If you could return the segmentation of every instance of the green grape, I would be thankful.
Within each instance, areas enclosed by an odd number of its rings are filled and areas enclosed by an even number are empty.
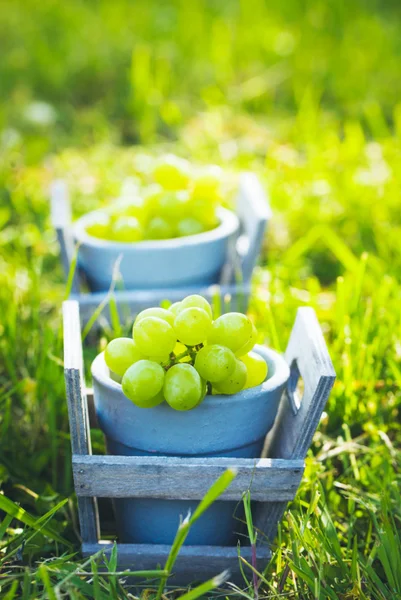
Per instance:
[[[191,217],[187,217],[179,221],[177,225],[177,231],[179,237],[183,237],[200,234],[206,230],[203,225],[200,221],[196,219]]]
[[[213,199],[219,196],[221,184],[222,174],[221,168],[215,165],[212,165],[203,169],[195,178],[193,183],[192,194],[192,198],[202,198]]]
[[[164,398],[162,391],[165,377],[165,373],[162,367],[153,361],[147,360],[140,360],[129,368],[125,373],[122,380],[122,388],[123,392],[133,403],[142,408],[150,408],[162,403]]]
[[[147,317],[157,317],[168,322],[171,326],[175,326],[174,325],[175,316],[168,310],[164,309],[160,307],[156,307],[152,308],[149,308],[142,311],[138,314],[134,322],[137,323],[143,319]]]
[[[250,352],[252,350],[256,343],[258,338],[258,332],[256,328],[252,322],[252,331],[250,339],[238,350],[235,353],[236,357],[240,357],[244,356]]]
[[[188,186],[189,180],[189,163],[185,160],[170,154],[161,158],[157,163],[153,172],[154,180],[167,190],[179,190],[184,189]]]
[[[208,344],[218,344],[227,347],[235,353],[237,351],[250,341],[252,333],[252,323],[247,316],[241,313],[231,312],[221,316],[213,323],[212,328],[207,338]]]
[[[156,214],[160,197],[163,195],[164,191],[162,187],[158,184],[152,184],[146,188],[143,194],[143,198],[144,208],[145,212],[149,215]]]
[[[190,365],[185,363],[175,365],[168,370],[165,376],[163,391],[164,396],[168,404],[176,410],[184,411],[192,409],[200,402],[204,388],[200,377],[197,371]]]
[[[268,366],[266,362],[258,353],[251,352],[244,356],[240,360],[245,364],[247,371],[247,377],[246,381],[245,388],[249,388],[257,386],[261,384],[265,379],[267,375],[268,370]]]
[[[193,294],[188,296],[181,301],[177,314],[178,314],[187,308],[193,307],[197,307],[202,309],[206,311],[212,319],[212,310],[210,305],[208,301],[203,297],[197,294]]]
[[[235,368],[236,364],[236,359],[233,352],[224,346],[216,345],[204,346],[197,354],[195,361],[195,367],[202,378],[213,383],[217,383],[225,380],[231,375]]]
[[[208,230],[214,228],[219,224],[219,220],[217,216],[217,204],[212,202],[207,199],[200,199],[192,199],[190,204],[191,208],[191,217],[197,220],[202,224],[204,228]]]
[[[133,216],[122,216],[117,218],[115,222],[112,227],[111,235],[115,241],[127,243],[130,242],[136,242],[142,240],[142,229],[139,222],[137,218]]]
[[[181,302],[176,302],[172,304],[171,304],[168,309],[170,311],[171,311],[176,317],[178,313],[181,305]]]
[[[104,357],[107,367],[114,373],[119,376],[123,376],[126,371],[130,366],[143,358],[143,355],[138,348],[133,339],[122,337],[121,338],[117,338],[111,341],[107,346],[104,353]]]
[[[236,358],[234,370],[228,378],[218,383],[214,383],[214,388],[220,393],[224,394],[229,395],[237,393],[243,389],[246,383],[247,375],[247,371],[246,367],[244,363],[237,359]]]
[[[172,326],[166,321],[157,317],[151,316],[142,319],[134,324],[133,331],[133,337],[135,342],[142,353],[152,359],[163,356],[169,355],[174,348],[177,340],[176,334]]]
[[[207,394],[207,381],[201,378],[201,396],[196,406],[198,406],[202,403],[205,398]]]
[[[181,191],[179,192],[171,192],[165,193],[159,197],[156,210],[158,215],[170,222],[176,222],[184,216],[188,210],[189,198],[187,191]]]
[[[94,217],[91,223],[86,226],[86,231],[88,234],[97,238],[106,239],[110,238],[110,231],[111,221],[109,215],[105,212],[98,212]]]
[[[190,307],[179,313],[175,319],[174,326],[178,340],[182,343],[189,346],[197,345],[203,342],[207,339],[210,330],[212,326],[212,320],[209,314],[203,309],[196,307]]]
[[[156,216],[150,220],[147,227],[145,231],[145,235],[146,239],[152,240],[169,239],[175,237],[175,233],[174,228],[170,223],[161,217]]]

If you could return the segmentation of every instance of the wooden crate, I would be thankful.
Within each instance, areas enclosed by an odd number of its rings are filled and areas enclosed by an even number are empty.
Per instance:
[[[102,497],[162,498],[200,500],[212,483],[228,467],[235,467],[238,471],[237,477],[221,499],[240,501],[244,491],[250,489],[253,502],[254,522],[259,531],[258,560],[265,566],[270,556],[268,541],[272,541],[287,504],[295,496],[303,474],[305,457],[334,382],[335,372],[316,316],[312,308],[299,308],[285,354],[291,373],[287,389],[282,398],[275,424],[266,441],[266,455],[270,458],[248,459],[226,458],[186,458],[135,456],[92,456],[88,412],[88,394],[83,375],[83,355],[78,301],[70,300],[63,304],[64,338],[64,366],[71,435],[74,482],[76,490],[84,556],[91,555],[101,549],[110,550],[111,544],[100,540],[97,498]],[[236,547],[184,546],[174,569],[175,577],[172,582],[184,583],[212,576],[227,568],[231,570],[231,581],[241,579]],[[118,559],[120,568],[149,569],[165,562],[170,547],[162,545],[118,544]],[[298,397],[296,389],[299,376],[304,380],[303,398]],[[251,548],[243,544],[241,554],[247,561],[251,562]]]
[[[217,294],[230,309],[245,311],[249,296],[252,273],[261,249],[267,226],[271,216],[271,211],[268,199],[257,177],[253,173],[245,172],[240,177],[239,191],[237,201],[237,212],[241,226],[241,233],[236,244],[231,247],[218,285],[145,290],[112,291],[122,320],[150,306],[158,306],[162,300],[178,301],[190,294],[198,293],[210,300]],[[51,202],[51,216],[60,246],[60,255],[66,277],[70,270],[72,257],[74,252],[71,231],[71,210],[66,183],[62,180],[57,180],[52,183],[50,196]],[[85,291],[88,287],[83,273],[78,271],[73,281],[71,299],[77,300],[80,306],[81,323],[87,323],[99,305],[105,304],[104,311],[107,315],[109,293]]]

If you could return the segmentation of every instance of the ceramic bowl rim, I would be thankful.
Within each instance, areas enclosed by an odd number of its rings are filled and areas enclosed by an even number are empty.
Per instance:
[[[218,226],[213,229],[197,234],[164,240],[146,240],[128,243],[105,240],[89,235],[86,231],[85,227],[89,224],[96,214],[105,212],[100,210],[88,212],[73,223],[72,229],[75,240],[80,244],[104,249],[122,251],[147,250],[165,250],[173,248],[202,244],[211,242],[229,237],[239,231],[239,219],[234,211],[220,207],[217,212],[220,222]]]
[[[225,402],[238,403],[248,400],[252,400],[255,396],[276,390],[288,381],[290,374],[289,366],[282,355],[266,346],[256,345],[253,350],[265,359],[269,359],[275,363],[275,371],[273,375],[258,386],[246,389],[238,393],[229,396],[220,394],[208,396],[208,406],[219,405],[224,398]],[[107,367],[104,358],[104,352],[102,352],[92,361],[91,372],[92,376],[98,384],[111,390],[122,393],[122,385],[111,379],[107,372]]]

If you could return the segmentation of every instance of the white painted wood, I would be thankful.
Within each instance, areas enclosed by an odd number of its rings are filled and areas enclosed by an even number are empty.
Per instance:
[[[250,282],[253,270],[261,250],[268,222],[271,217],[271,210],[268,198],[258,178],[254,173],[248,172],[244,172],[240,177],[239,192],[237,202],[237,213],[240,219],[246,239],[238,240],[237,247],[242,263],[242,278],[244,282]]]
[[[79,304],[74,301],[65,301],[63,305],[64,364],[64,369],[70,428],[71,443],[73,455],[91,455],[91,446],[85,389],[83,373],[83,362],[79,310]],[[97,508],[95,498],[81,497],[78,501],[79,518],[82,538],[84,542],[96,542],[99,535],[99,528]]]
[[[310,446],[335,380],[336,376],[324,338],[314,310],[309,307],[303,307],[298,309],[296,318],[285,354],[285,358],[291,369],[291,375],[286,393],[283,394],[275,424],[267,438],[266,453],[269,457],[295,460],[304,459]],[[276,504],[272,507],[259,506],[256,522],[258,527],[265,532],[269,539],[273,539],[276,533],[277,524],[281,519],[287,503],[283,501]],[[304,383],[304,390],[302,398],[298,398],[294,392],[296,385],[298,372]]]
[[[56,232],[60,249],[60,255],[65,276],[67,279],[70,271],[72,258],[74,253],[74,249],[72,237],[70,231],[72,215],[67,183],[61,179],[57,179],[52,182],[50,186],[50,200],[51,222]],[[79,286],[78,275],[75,274],[72,284],[72,292],[79,293]]]
[[[309,307],[298,308],[296,319],[285,354],[285,358],[291,369],[290,385],[294,380],[294,376],[297,369],[304,382],[304,393],[299,403],[289,387],[282,398],[275,424],[269,436],[267,450],[268,456],[292,459],[304,459],[312,441],[314,434],[334,383],[336,375],[327,348],[323,335],[314,310]],[[299,404],[298,410],[295,404]]]
[[[204,581],[218,574],[226,569],[230,570],[229,581],[244,584],[239,566],[238,551],[236,546],[230,547],[204,546],[190,546],[184,545],[181,549],[174,567],[173,575],[169,580],[167,585],[187,585],[196,581]],[[148,570],[164,566],[171,546],[163,545],[133,544],[118,544],[118,569],[143,570]],[[97,544],[83,544],[82,549],[83,554],[86,558],[103,549],[107,555],[112,549],[112,543],[102,541]],[[258,567],[262,570],[271,558],[271,550],[266,546],[260,546],[257,550]],[[240,555],[250,564],[252,560],[251,548],[247,546],[240,546]],[[251,571],[244,563],[243,568],[248,578],[253,576]]]
[[[211,486],[227,468],[234,467],[237,471],[237,475],[227,491],[221,496],[221,500],[232,500],[241,501],[243,493],[250,488],[252,500],[271,502],[278,500],[290,500],[294,498],[302,477],[304,464],[302,460],[294,461],[262,459],[218,458],[206,457],[202,458],[155,457],[137,456],[86,456],[74,455],[73,460],[73,467],[76,495],[121,498],[125,497],[170,499],[179,498],[185,500],[200,500]]]

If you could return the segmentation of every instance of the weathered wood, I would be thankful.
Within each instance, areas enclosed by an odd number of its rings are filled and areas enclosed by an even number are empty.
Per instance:
[[[274,458],[290,459],[295,460],[304,459],[310,446],[335,380],[336,376],[324,338],[314,310],[309,307],[303,307],[298,309],[295,322],[285,354],[285,358],[291,369],[291,374],[287,389],[282,398],[275,424],[267,438],[267,456]],[[273,507],[258,507],[257,526],[266,533],[270,540],[276,535],[277,524],[281,519],[286,507],[286,503],[283,498],[283,502],[278,503]],[[297,397],[296,388],[298,377],[302,377],[304,384],[304,390],[302,398]]]
[[[79,309],[77,302],[73,301],[65,301],[63,305],[64,362],[64,369],[70,428],[71,443],[73,455],[91,455],[91,447],[83,371],[83,364]],[[99,528],[97,508],[95,498],[82,497],[77,500],[82,539],[86,542],[92,542],[97,541],[99,534]]]
[[[90,428],[98,428],[99,426],[97,418],[96,409],[94,404],[94,400],[93,389],[91,388],[86,388],[86,394],[88,411],[89,425]]]
[[[236,244],[240,253],[242,264],[242,278],[244,282],[249,282],[251,278],[254,267],[261,250],[268,222],[271,217],[271,210],[268,198],[257,176],[254,173],[246,172],[241,175],[240,180],[239,191],[237,203],[237,213],[240,219],[243,230],[246,236],[246,242],[241,249],[241,243]]]
[[[181,549],[174,567],[173,575],[169,580],[167,585],[185,585],[198,581],[204,581],[220,573],[226,569],[230,570],[229,581],[244,584],[239,566],[238,551],[236,546],[230,547],[206,546],[184,546]],[[171,547],[164,545],[132,544],[118,544],[118,569],[147,570],[153,569],[159,566],[163,568]],[[107,554],[111,552],[113,545],[109,542],[101,542],[97,544],[83,544],[82,548],[83,556],[88,557],[103,549]],[[263,570],[271,556],[271,552],[267,546],[260,546],[257,550],[258,567]],[[251,548],[247,546],[241,546],[240,551],[241,556],[250,564],[252,560]],[[252,575],[251,570],[243,563],[244,571],[248,577]]]
[[[56,232],[58,241],[60,248],[60,254],[64,272],[67,279],[70,271],[71,263],[74,252],[72,236],[70,232],[71,222],[71,208],[68,191],[67,183],[61,179],[57,179],[52,182],[50,188],[50,198],[51,220],[53,226]],[[75,274],[72,283],[72,292],[79,293],[79,287],[78,274]]]
[[[74,455],[73,460],[73,467],[76,495],[120,498],[124,497],[173,499],[178,497],[184,500],[200,500],[210,487],[227,468],[234,466],[237,470],[237,476],[222,496],[221,500],[241,500],[243,492],[250,489],[253,500],[270,502],[278,500],[289,500],[293,499],[302,477],[304,464],[302,460],[294,461],[263,459],[217,458],[195,458],[128,456],[84,456]]]

